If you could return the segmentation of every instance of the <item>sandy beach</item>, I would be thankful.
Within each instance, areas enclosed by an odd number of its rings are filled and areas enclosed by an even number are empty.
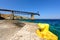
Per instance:
[[[36,33],[35,32],[37,28],[37,25],[33,23],[28,23],[26,22],[22,23],[16,20],[0,20],[0,40],[44,40],[41,38],[37,37]]]

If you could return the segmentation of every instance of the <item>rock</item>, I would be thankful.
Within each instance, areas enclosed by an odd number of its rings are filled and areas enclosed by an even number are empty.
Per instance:
[[[33,23],[24,23],[25,25],[23,27],[20,27],[20,25],[19,26],[17,24],[14,23],[18,23],[19,24],[19,22],[16,21],[12,21],[10,20],[10,21],[5,21],[4,20],[2,21],[0,20],[1,22],[0,22],[0,40],[42,40],[42,38],[40,38],[36,34],[35,32],[37,28],[36,24],[33,24]],[[20,24],[21,24],[21,23]],[[22,24],[23,24],[23,23]]]

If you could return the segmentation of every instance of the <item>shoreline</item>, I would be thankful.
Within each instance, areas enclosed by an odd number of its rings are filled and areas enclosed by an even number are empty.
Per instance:
[[[37,25],[34,23],[24,22],[20,22],[17,20],[0,20],[0,40],[28,40],[26,39],[30,40],[34,40],[32,39],[38,40],[42,40],[42,38],[37,37],[37,36],[35,32],[37,28]],[[2,22],[2,25],[1,24]],[[18,24],[18,25],[17,26],[17,24]],[[21,27],[21,25],[22,25],[22,26]],[[2,27],[2,30],[1,28]],[[3,35],[2,36],[2,34],[3,34]],[[25,36],[24,37],[24,35],[25,35]],[[7,37],[6,38],[6,36],[7,36]],[[31,39],[31,37],[32,37],[32,38]]]

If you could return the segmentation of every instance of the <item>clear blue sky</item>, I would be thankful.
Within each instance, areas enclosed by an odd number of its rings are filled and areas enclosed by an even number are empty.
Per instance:
[[[40,18],[45,19],[56,19],[54,18],[59,19],[60,19],[60,0],[0,0],[0,8],[9,9],[16,10],[27,11],[31,12],[35,12],[40,11],[38,12],[42,15],[40,16],[35,16],[35,18],[37,18],[42,19]]]

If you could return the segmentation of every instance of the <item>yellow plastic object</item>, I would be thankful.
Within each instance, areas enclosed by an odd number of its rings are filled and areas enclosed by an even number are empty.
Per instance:
[[[38,37],[43,38],[46,40],[58,40],[58,37],[56,35],[49,31],[49,24],[45,24],[39,23],[38,26],[39,29],[36,30],[36,33]]]

